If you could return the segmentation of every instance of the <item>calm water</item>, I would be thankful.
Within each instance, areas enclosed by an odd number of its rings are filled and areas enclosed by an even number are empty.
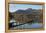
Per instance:
[[[42,28],[43,26],[43,24],[41,23],[31,23],[33,24],[28,23],[28,24],[21,25],[14,28]],[[16,23],[12,24],[15,25],[16,25]],[[14,22],[15,22],[15,21],[14,20]],[[11,21],[11,23],[12,23],[12,22]]]
[[[42,28],[43,25],[40,23],[35,23],[31,24],[26,24],[19,26],[15,27],[18,28]]]

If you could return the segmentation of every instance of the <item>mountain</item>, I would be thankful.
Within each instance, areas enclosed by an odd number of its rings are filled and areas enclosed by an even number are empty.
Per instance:
[[[25,10],[20,10],[20,9],[15,12],[17,14],[31,14],[32,13],[32,9],[30,8],[29,8]]]

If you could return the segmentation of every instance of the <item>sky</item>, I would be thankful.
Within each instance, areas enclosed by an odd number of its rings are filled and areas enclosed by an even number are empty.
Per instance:
[[[37,5],[25,4],[9,4],[9,10],[10,12],[14,12],[19,9],[26,10],[27,8],[38,9],[42,9],[42,5]]]

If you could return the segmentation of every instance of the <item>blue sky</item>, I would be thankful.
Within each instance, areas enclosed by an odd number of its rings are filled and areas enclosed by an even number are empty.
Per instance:
[[[42,9],[42,5],[37,5],[25,4],[9,4],[9,10],[10,12],[14,12],[19,9],[23,9],[24,10],[28,8],[37,9]]]

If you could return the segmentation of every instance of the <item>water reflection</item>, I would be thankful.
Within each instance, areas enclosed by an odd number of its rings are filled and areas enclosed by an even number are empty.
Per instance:
[[[27,24],[19,25],[19,23],[16,23],[16,21],[14,19],[10,20],[11,28],[15,29],[14,28],[20,29],[20,28],[23,29],[24,28],[24,29],[28,29],[29,28],[30,29],[30,28],[42,28],[43,27],[43,24],[42,23],[32,23],[32,24],[31,23],[26,23]],[[16,25],[18,25],[17,27]],[[16,27],[15,26],[16,26]]]

